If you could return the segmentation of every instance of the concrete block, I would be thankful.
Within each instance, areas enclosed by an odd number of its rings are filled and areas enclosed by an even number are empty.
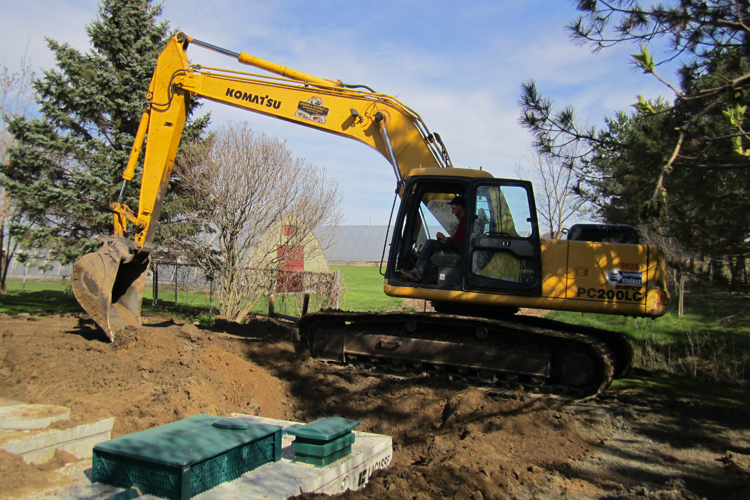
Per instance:
[[[91,458],[92,450],[95,445],[110,439],[115,419],[111,418],[91,424],[85,424],[67,430],[51,431],[32,431],[24,433],[16,433],[10,438],[0,444],[0,448],[11,453],[18,454],[28,463],[44,463],[52,458],[56,449],[68,452],[78,458]]]
[[[62,420],[69,420],[70,416],[70,409],[62,406],[38,404],[21,404],[17,404],[0,406],[0,429],[28,430],[43,429],[48,427],[51,423]]]

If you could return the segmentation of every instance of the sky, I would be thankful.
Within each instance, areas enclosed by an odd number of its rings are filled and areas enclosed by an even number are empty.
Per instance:
[[[561,0],[393,1],[363,2],[276,0],[164,0],[162,19],[190,36],[236,52],[242,51],[319,77],[368,86],[381,93],[392,95],[419,113],[431,131],[440,134],[456,167],[483,168],[497,177],[517,178],[517,166],[531,156],[532,135],[519,125],[521,84],[533,79],[544,96],[552,99],[557,107],[573,106],[581,123],[601,127],[605,117],[630,108],[640,94],[649,99],[668,94],[656,80],[633,69],[630,54],[640,51],[635,47],[617,47],[594,54],[589,48],[576,46],[570,40],[564,27],[577,15],[572,2]],[[257,131],[285,139],[295,154],[326,170],[326,177],[337,180],[343,199],[344,224],[387,225],[396,181],[390,164],[379,153],[360,143],[220,104],[206,103],[202,109],[211,112],[213,125],[246,121]],[[53,67],[55,62],[45,42],[45,36],[86,52],[90,48],[85,26],[98,16],[97,0],[0,0],[4,20],[0,40],[0,62],[14,72],[24,54],[38,72]],[[192,45],[189,51],[190,63],[254,72],[231,58]]]

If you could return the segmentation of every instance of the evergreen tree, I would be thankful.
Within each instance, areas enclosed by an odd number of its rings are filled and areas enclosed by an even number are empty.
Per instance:
[[[595,148],[583,174],[579,187],[584,198],[594,203],[599,219],[613,223],[637,225],[644,219],[643,197],[653,189],[665,157],[669,156],[674,138],[676,118],[666,111],[670,105],[661,101],[651,104],[658,114],[651,116],[636,113],[628,114],[621,112],[607,122],[599,137],[604,141],[615,141],[621,145],[616,148]],[[700,256],[742,255],[749,251],[747,238],[750,234],[750,198],[746,189],[750,182],[750,169],[721,169],[709,170],[682,165],[682,168],[675,168],[669,177],[669,194],[667,208],[660,219],[659,226],[668,230],[669,235],[678,239],[684,248]],[[733,154],[730,148],[713,148],[710,154],[716,164],[728,162]],[[683,154],[699,155],[701,143],[697,141],[683,146]],[[708,129],[726,124],[708,121],[703,124],[705,135],[719,135]]]
[[[3,181],[8,194],[18,202],[26,223],[22,244],[26,248],[49,249],[49,257],[68,263],[97,248],[96,235],[111,233],[113,224],[108,205],[117,199],[122,177],[145,104],[147,90],[158,58],[170,35],[167,21],[157,22],[162,7],[145,0],[102,0],[97,18],[86,27],[92,48],[84,54],[66,44],[48,39],[48,45],[56,57],[56,68],[44,72],[42,77],[33,82],[41,116],[30,119],[15,117],[9,120],[9,129],[17,142],[9,151],[9,161],[0,167],[5,175]],[[199,139],[210,118],[206,115],[186,125],[183,135],[184,145]],[[133,209],[137,209],[140,180],[139,170],[125,192],[124,202]],[[172,213],[167,199],[164,209],[165,216]],[[191,113],[197,105],[194,100],[188,109]]]
[[[520,102],[522,107],[521,123],[534,134],[536,146],[541,153],[561,158],[578,173],[580,192],[599,207],[598,214],[604,221],[632,224],[657,215],[661,217],[660,224],[687,249],[701,256],[741,258],[750,252],[750,150],[750,114],[745,113],[750,97],[750,2],[734,0],[672,0],[660,3],[619,0],[606,1],[576,0],[574,4],[582,15],[568,26],[573,42],[600,50],[622,44],[637,44],[639,52],[632,55],[634,64],[650,77],[658,79],[671,97],[653,102],[639,96],[633,115],[621,111],[600,130],[581,128],[571,107],[555,111],[550,100],[541,96],[532,80],[524,84]],[[679,82],[671,84],[659,72],[665,62],[677,62]],[[567,154],[571,142],[581,143],[580,154],[573,157]]]

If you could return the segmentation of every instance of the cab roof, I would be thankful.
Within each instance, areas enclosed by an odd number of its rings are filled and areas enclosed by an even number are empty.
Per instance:
[[[407,177],[428,176],[447,176],[473,178],[494,178],[488,171],[464,168],[443,168],[433,167],[431,168],[417,168],[410,170]]]

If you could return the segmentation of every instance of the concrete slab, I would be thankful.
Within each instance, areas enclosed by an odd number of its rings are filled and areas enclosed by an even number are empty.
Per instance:
[[[198,500],[266,499],[271,500],[283,500],[302,493],[311,492],[333,495],[341,493],[349,489],[356,490],[365,486],[375,470],[386,468],[391,462],[393,453],[391,436],[354,431],[356,438],[350,455],[322,468],[295,462],[291,444],[294,438],[289,435],[283,437],[282,461],[268,464],[246,474],[234,481],[220,485],[192,498]],[[124,490],[105,485],[91,483],[90,462],[85,462],[90,469],[83,472],[83,466],[77,463],[77,471],[70,473],[74,483],[66,487],[49,490],[26,497],[30,500],[54,497],[64,500],[105,499]],[[237,414],[231,416],[249,421],[289,427],[298,423],[289,421]],[[144,495],[143,500],[157,500],[152,495]]]
[[[110,439],[115,419],[111,418],[91,424],[85,424],[67,430],[51,431],[34,431],[16,432],[5,437],[0,447],[6,451],[19,455],[28,463],[44,463],[52,458],[56,449],[65,451],[81,459],[91,457],[93,446]]]
[[[356,490],[364,487],[375,470],[386,468],[390,464],[393,453],[391,436],[358,432],[354,432],[356,437],[351,454],[325,467],[319,468],[304,463],[294,462],[294,453],[291,446],[294,436],[284,435],[282,443],[282,461],[264,466],[246,474],[234,481],[220,485],[195,497],[196,500],[228,500],[244,498],[253,498],[273,500],[284,500],[292,496],[307,492],[322,493],[333,495],[345,492],[349,489]],[[270,419],[261,417],[233,414],[233,418],[240,418],[250,421],[279,425],[285,428],[297,424],[296,422]]]
[[[69,420],[70,416],[70,409],[63,406],[38,404],[25,404],[19,403],[17,404],[0,406],[0,429],[29,430],[43,429],[48,427],[51,423],[62,420]]]

